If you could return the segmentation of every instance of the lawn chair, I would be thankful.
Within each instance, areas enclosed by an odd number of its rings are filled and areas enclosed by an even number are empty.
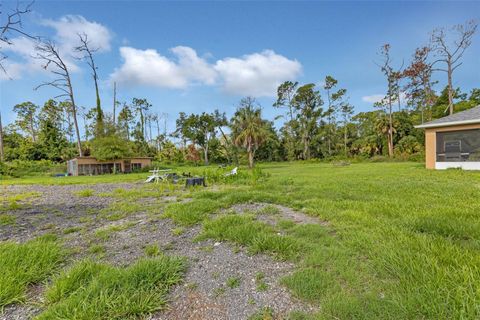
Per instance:
[[[238,167],[236,167],[229,172],[230,173],[225,174],[225,176],[230,176],[237,175]]]
[[[166,181],[168,177],[168,173],[167,172],[171,170],[169,169],[162,170],[155,168],[154,170],[148,171],[152,173],[152,175],[147,178],[144,183],[149,183],[153,182],[157,183],[160,181]]]

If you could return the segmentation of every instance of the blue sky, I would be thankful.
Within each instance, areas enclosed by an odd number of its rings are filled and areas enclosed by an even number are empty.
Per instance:
[[[371,110],[374,97],[385,93],[385,81],[374,62],[381,45],[390,42],[395,65],[407,64],[415,48],[428,42],[429,34],[435,27],[447,27],[473,19],[480,20],[480,2],[395,2],[391,1],[351,2],[282,2],[265,1],[216,2],[104,1],[47,1],[37,0],[30,15],[25,18],[24,26],[29,32],[54,39],[71,64],[75,92],[78,105],[90,108],[95,104],[93,85],[86,65],[71,58],[71,50],[79,30],[86,32],[93,43],[101,49],[96,55],[101,83],[101,96],[105,110],[112,110],[112,81],[118,81],[118,101],[130,101],[134,97],[145,97],[154,105],[154,112],[169,114],[169,130],[174,129],[174,121],[179,111],[192,112],[213,111],[216,107],[232,115],[241,96],[252,95],[257,96],[264,109],[265,116],[271,119],[281,112],[272,108],[276,84],[284,80],[295,80],[301,83],[321,83],[326,75],[333,75],[346,90],[357,112]],[[17,103],[31,101],[40,105],[56,93],[50,89],[32,90],[35,86],[50,77],[30,56],[34,54],[30,43],[17,38],[12,47],[6,48],[9,59],[8,66],[12,80],[0,79],[0,108],[7,124],[15,119],[10,109]],[[480,86],[480,31],[464,56],[464,63],[454,76],[455,85],[466,91]],[[438,72],[439,88],[446,83],[446,75]]]

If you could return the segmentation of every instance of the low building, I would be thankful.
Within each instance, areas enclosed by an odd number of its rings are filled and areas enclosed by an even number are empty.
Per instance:
[[[127,173],[151,166],[152,162],[152,158],[146,157],[138,157],[114,160],[100,161],[93,157],[78,157],[67,161],[67,170],[68,174],[73,176],[86,175],[91,175],[108,174],[116,172]]]
[[[480,170],[480,105],[473,108],[422,124],[415,127],[425,129],[426,168],[431,169],[437,169],[460,168],[467,170]]]

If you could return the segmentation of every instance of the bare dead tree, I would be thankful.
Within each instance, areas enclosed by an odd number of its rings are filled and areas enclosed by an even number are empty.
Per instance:
[[[403,87],[406,94],[406,98],[409,104],[413,107],[420,108],[421,116],[421,122],[430,121],[432,117],[431,109],[435,101],[435,93],[433,87],[437,82],[432,80],[432,74],[433,68],[429,58],[431,51],[431,47],[425,46],[416,49],[411,62],[409,66],[404,70],[403,74],[408,80],[407,84]]]
[[[1,112],[0,114],[0,161],[4,162],[4,154],[3,137],[3,129],[2,125]]]
[[[38,39],[35,37],[22,30],[23,28],[22,21],[22,17],[30,12],[34,2],[33,1],[23,6],[20,2],[17,2],[16,7],[9,12],[5,12],[6,9],[2,9],[2,3],[0,3],[0,16],[1,20],[0,31],[0,70],[8,76],[7,71],[3,62],[7,59],[7,55],[3,51],[3,46],[8,45],[12,45],[11,36],[14,35],[22,35],[28,38],[33,39]]]
[[[393,124],[393,103],[395,99],[399,99],[398,78],[398,71],[395,71],[392,65],[392,61],[390,51],[390,44],[386,44],[381,47],[380,55],[382,60],[380,64],[376,63],[379,67],[386,78],[388,87],[386,97],[376,106],[385,106],[388,117],[388,121],[387,140],[389,157],[393,157],[394,153],[393,136],[394,131]]]
[[[42,87],[52,87],[61,92],[61,93],[53,98],[59,98],[66,97],[71,104],[71,110],[75,128],[77,141],[77,146],[79,157],[83,156],[80,133],[77,118],[77,109],[74,98],[74,93],[69,70],[58,49],[53,42],[48,40],[40,43],[36,48],[36,58],[46,63],[42,66],[45,70],[50,69],[50,72],[56,76],[57,78],[51,81],[44,82],[33,89],[37,90]]]
[[[463,25],[461,24],[453,26],[449,31],[454,37],[453,41],[448,41],[448,31],[443,28],[436,29],[432,32],[431,37],[432,50],[436,53],[438,59],[433,62],[433,64],[439,63],[443,63],[446,67],[433,69],[437,71],[447,72],[448,85],[447,86],[449,103],[448,107],[450,115],[454,113],[454,106],[453,102],[454,96],[453,79],[453,74],[456,69],[462,65],[461,59],[465,51],[471,44],[472,38],[476,31],[478,24],[476,21],[472,20],[467,22]]]
[[[95,90],[96,96],[96,125],[95,136],[101,136],[104,134],[103,113],[101,106],[101,102],[99,93],[97,67],[95,63],[93,54],[99,50],[99,48],[91,48],[90,45],[87,34],[78,34],[81,45],[76,47],[75,46],[75,51],[80,53],[84,55],[80,58],[86,61],[91,70],[91,74],[94,81]]]

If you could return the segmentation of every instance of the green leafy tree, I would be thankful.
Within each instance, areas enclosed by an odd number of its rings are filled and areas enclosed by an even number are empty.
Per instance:
[[[284,116],[286,120],[283,127],[282,131],[284,134],[284,143],[288,159],[293,161],[296,157],[296,142],[298,140],[298,123],[296,117],[296,109],[293,102],[294,97],[298,87],[298,82],[286,81],[279,86],[277,90],[277,101],[272,105],[276,108],[286,108],[287,112],[286,117]]]
[[[123,139],[117,135],[109,135],[96,138],[92,142],[91,149],[91,155],[100,160],[113,160],[120,159],[132,156],[132,151],[129,144],[127,140]]]
[[[333,91],[336,86],[337,86],[338,82],[336,79],[331,76],[326,76],[325,81],[324,88],[327,94],[327,109],[324,115],[327,119],[326,137],[328,149],[328,153],[331,157],[335,151],[336,140],[337,134],[336,135],[337,128],[337,116],[343,104],[346,93],[346,89],[338,89],[337,91]]]
[[[52,100],[48,100],[41,110],[39,118],[40,127],[39,132],[39,142],[47,159],[57,161],[64,159],[65,151],[68,145],[66,138],[62,129],[62,109],[56,101]]]
[[[354,108],[351,104],[347,102],[343,102],[340,106],[340,111],[342,119],[343,127],[343,138],[344,154],[347,158],[348,154],[348,139],[349,125],[352,117],[354,113]]]
[[[321,107],[323,104],[319,91],[315,90],[315,84],[307,84],[298,88],[293,98],[292,102],[297,113],[297,118],[301,135],[301,139],[303,147],[302,157],[305,161],[311,158],[311,142],[318,129],[318,123],[322,115],[323,111]]]
[[[261,109],[255,99],[250,97],[248,97],[241,100],[240,104],[231,121],[231,126],[234,143],[238,146],[245,148],[248,155],[249,168],[254,168],[254,156],[256,151],[266,140],[268,133],[265,123],[261,116]]]
[[[37,111],[39,107],[31,102],[24,102],[14,106],[13,111],[17,114],[17,118],[15,124],[24,132],[30,135],[34,143],[36,142],[37,130]]]
[[[117,128],[118,134],[124,138],[125,139],[129,141],[131,137],[131,126],[134,120],[134,115],[131,108],[128,104],[124,103],[123,106],[118,115],[117,122]]]
[[[146,114],[148,111],[152,106],[147,100],[148,99],[133,98],[132,101],[132,105],[133,109],[137,112],[140,118],[139,123],[140,125],[138,129],[141,134],[141,140],[145,141],[146,139],[146,130],[145,132],[146,124]],[[140,141],[139,137],[138,138]]]

